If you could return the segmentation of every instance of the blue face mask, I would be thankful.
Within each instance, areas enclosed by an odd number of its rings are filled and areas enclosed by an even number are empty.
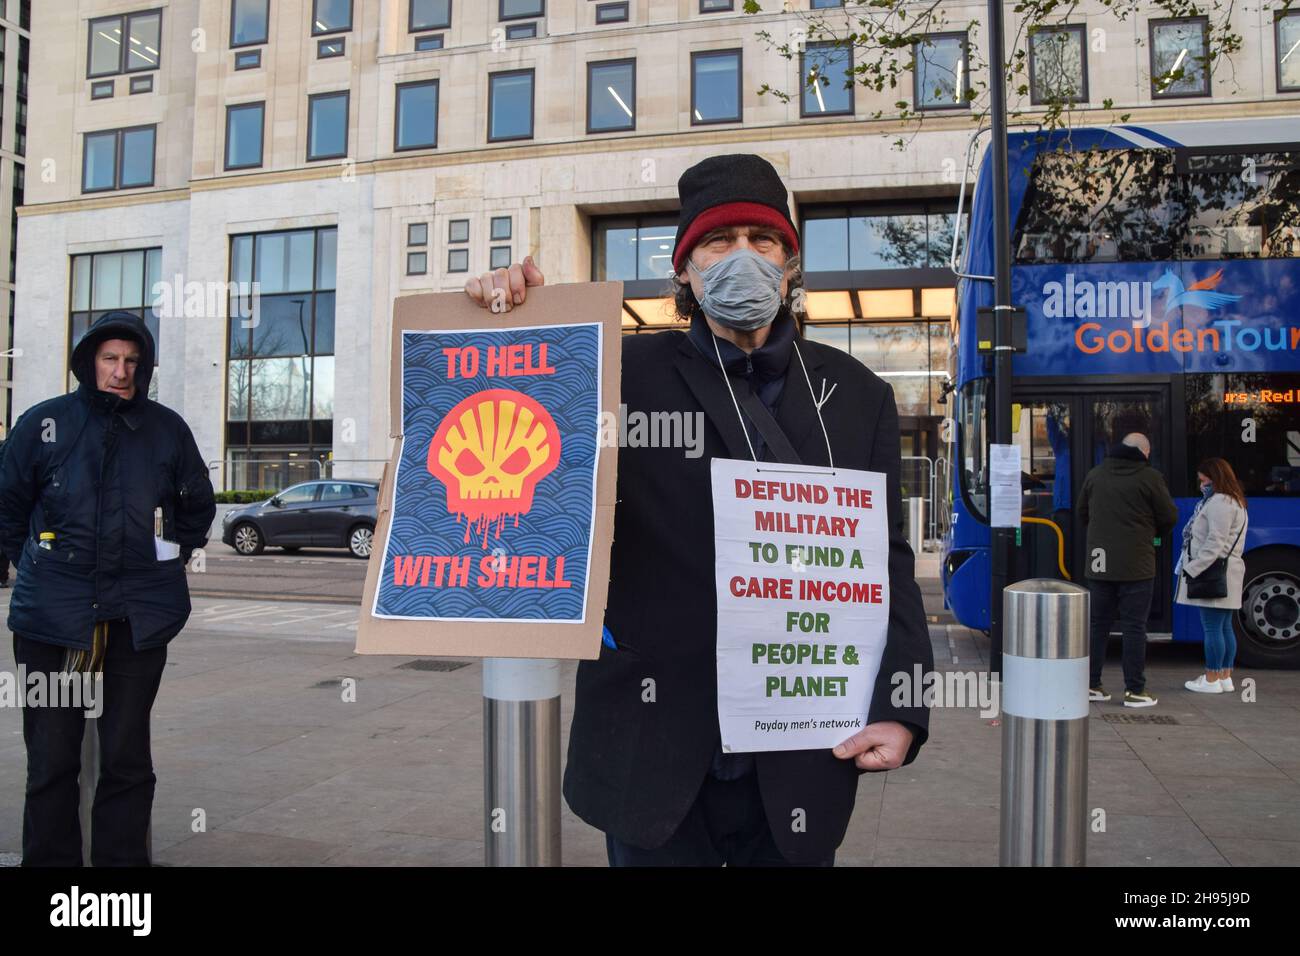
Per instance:
[[[774,320],[781,303],[780,285],[785,270],[749,249],[740,249],[703,270],[688,259],[689,265],[702,279],[703,292],[699,300],[705,315],[725,326],[740,331],[750,331],[768,325]]]
[[[1214,494],[1213,482],[1206,482],[1206,484],[1201,488],[1203,497],[1207,499]]]

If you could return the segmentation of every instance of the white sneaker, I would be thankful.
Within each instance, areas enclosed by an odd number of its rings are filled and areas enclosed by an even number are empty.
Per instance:
[[[1225,692],[1220,680],[1208,681],[1205,674],[1201,674],[1194,680],[1186,681],[1184,685],[1187,689],[1194,692],[1212,694],[1219,694]]]
[[[1232,681],[1231,676],[1220,679],[1219,682],[1224,692],[1235,692],[1235,688]]]

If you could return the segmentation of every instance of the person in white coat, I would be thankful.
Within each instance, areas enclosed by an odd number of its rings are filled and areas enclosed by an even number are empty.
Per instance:
[[[1202,498],[1185,528],[1177,572],[1178,586],[1176,602],[1199,608],[1203,628],[1206,663],[1206,672],[1184,684],[1192,692],[1214,694],[1235,691],[1231,677],[1236,651],[1236,641],[1232,617],[1241,606],[1245,567],[1242,556],[1248,519],[1244,492],[1229,463],[1222,458],[1211,458],[1199,464],[1197,476],[1202,492]],[[1188,597],[1188,580],[1203,574],[1218,560],[1227,557],[1225,596],[1211,598]]]

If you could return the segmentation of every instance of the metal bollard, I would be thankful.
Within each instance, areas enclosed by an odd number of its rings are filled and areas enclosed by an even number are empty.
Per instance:
[[[908,500],[908,535],[909,543],[915,555],[920,555],[924,547],[925,535],[925,499],[921,497],[912,497]]]
[[[559,866],[561,862],[560,799],[560,663],[554,660],[508,659],[487,658],[483,663],[484,731],[485,865],[490,866]]]
[[[1005,626],[1002,671],[1002,746],[1000,864],[1004,866],[1084,866],[1086,861],[1089,640],[1089,594],[1086,589],[1059,580],[1033,579],[1010,585],[1003,592]]]

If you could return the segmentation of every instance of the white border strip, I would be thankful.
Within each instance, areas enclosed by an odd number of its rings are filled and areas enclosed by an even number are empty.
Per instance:
[[[1048,659],[1004,655],[1002,667],[1002,711],[1009,715],[1040,720],[1069,720],[1087,717],[1089,712],[1088,687],[1090,664],[1089,658]]]

